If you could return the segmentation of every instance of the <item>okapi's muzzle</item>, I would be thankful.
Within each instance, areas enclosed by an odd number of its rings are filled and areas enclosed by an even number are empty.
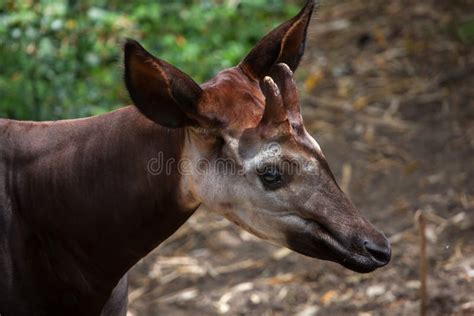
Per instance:
[[[349,209],[328,211],[323,214],[331,214],[331,216],[323,217],[317,215],[309,217],[301,218],[302,224],[300,230],[296,230],[287,231],[286,235],[288,246],[295,251],[311,257],[336,262],[351,270],[362,273],[367,273],[384,266],[388,264],[391,258],[391,247],[387,237],[361,216],[352,205]]]
[[[295,251],[314,258],[336,262],[353,271],[363,273],[371,272],[388,264],[391,257],[391,248],[388,240],[383,234],[374,229],[372,234],[364,236],[359,235],[348,237],[343,237],[332,234],[327,228],[311,221],[306,221],[307,230],[298,232],[292,232],[287,234],[287,241],[290,248]]]

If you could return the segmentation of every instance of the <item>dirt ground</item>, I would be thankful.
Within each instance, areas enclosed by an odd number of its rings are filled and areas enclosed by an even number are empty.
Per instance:
[[[456,35],[456,27],[474,15],[474,2],[470,0],[444,1],[373,0],[324,1],[310,29],[310,41],[304,62],[298,73],[306,127],[320,143],[340,184],[366,216],[390,237],[394,255],[390,265],[373,273],[363,275],[348,271],[337,264],[310,259],[257,239],[223,219],[201,209],[171,238],[136,266],[130,274],[129,315],[344,315],[418,315],[420,300],[420,237],[414,214],[421,209],[427,222],[426,230],[428,257],[428,315],[474,315],[474,153],[474,56],[472,44],[464,43]]]

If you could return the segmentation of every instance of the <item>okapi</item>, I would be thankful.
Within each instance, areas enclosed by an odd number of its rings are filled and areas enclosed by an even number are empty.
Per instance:
[[[387,239],[364,218],[337,185],[319,145],[304,127],[293,74],[304,52],[307,33],[315,3],[309,0],[299,14],[266,35],[237,66],[223,71],[206,83],[199,85],[177,68],[153,56],[135,41],[127,40],[124,46],[125,83],[134,105],[104,115],[83,119],[48,122],[25,122],[0,119],[0,315],[127,315],[127,271],[172,234],[201,206],[221,214],[244,229],[261,238],[287,247],[306,256],[333,261],[357,272],[370,272],[389,263],[391,252]],[[152,172],[148,163],[161,154],[163,161],[185,159],[193,166],[207,162],[203,167],[184,172],[175,163],[165,172]],[[223,159],[227,162],[223,168],[217,166]]]

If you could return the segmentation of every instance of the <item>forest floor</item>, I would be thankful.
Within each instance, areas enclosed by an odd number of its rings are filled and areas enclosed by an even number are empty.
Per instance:
[[[474,315],[474,46],[461,41],[454,30],[474,14],[474,4],[471,0],[441,1],[432,0],[420,1],[399,0],[383,1],[350,0],[346,1],[324,1],[312,23],[306,57],[298,72],[305,124],[320,144],[341,186],[365,215],[390,238],[394,250],[390,265],[369,274],[359,274],[349,271],[334,263],[314,260],[259,240],[205,209],[200,210],[172,237],[138,264],[130,273],[129,315],[323,315],[417,315],[420,303],[420,237],[414,214],[420,209],[425,216],[428,257],[428,315]]]

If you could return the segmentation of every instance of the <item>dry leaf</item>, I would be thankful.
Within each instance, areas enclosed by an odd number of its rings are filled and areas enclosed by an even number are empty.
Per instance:
[[[320,298],[321,303],[325,305],[327,305],[330,303],[337,297],[338,293],[334,290],[331,290],[327,292]]]

